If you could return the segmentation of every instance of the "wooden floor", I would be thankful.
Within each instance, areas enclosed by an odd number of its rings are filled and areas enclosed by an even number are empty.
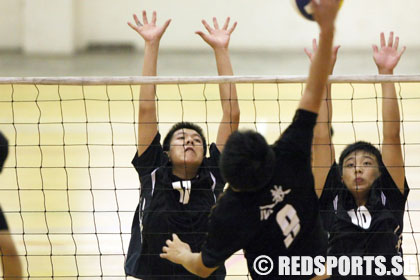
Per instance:
[[[5,169],[0,178],[0,203],[5,213],[27,273],[34,279],[76,279],[77,275],[87,279],[124,279],[123,264],[128,245],[132,216],[138,202],[139,184],[137,174],[130,164],[136,149],[136,131],[138,86],[70,86],[0,85],[0,130],[9,138],[10,152]],[[418,253],[420,246],[420,84],[397,84],[397,91],[402,95],[401,106],[403,122],[402,137],[408,183],[411,188],[405,218],[403,249],[406,259],[406,275],[418,275]],[[380,85],[343,84],[333,86],[334,110],[334,139],[338,155],[345,145],[358,140],[366,140],[376,144],[380,143],[381,127],[380,118]],[[237,86],[241,111],[241,128],[256,129],[267,137],[269,142],[274,142],[291,121],[302,92],[303,84],[243,84]],[[210,142],[215,140],[221,111],[217,85],[160,85],[158,89],[160,130],[163,135],[174,122],[186,120],[198,123],[202,126]],[[227,261],[229,279],[248,279],[246,266],[240,252]],[[419,279],[415,276],[408,279]]]

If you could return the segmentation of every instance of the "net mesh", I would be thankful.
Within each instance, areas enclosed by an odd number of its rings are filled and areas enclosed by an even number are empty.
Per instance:
[[[24,273],[27,278],[58,279],[80,278],[87,279],[125,279],[124,264],[129,242],[132,218],[139,199],[140,184],[136,173],[130,162],[136,150],[139,82],[132,79],[109,80],[84,78],[80,80],[53,78],[49,79],[5,79],[0,86],[0,129],[9,140],[9,156],[0,179],[0,204],[8,221],[10,231],[23,264]],[[419,274],[420,210],[420,145],[420,78],[396,76],[380,78],[395,81],[399,99],[402,127],[401,136],[407,179],[411,189],[406,208],[403,247],[405,258],[405,273],[409,279],[417,279]],[[241,128],[257,129],[272,144],[290,123],[304,89],[303,78],[272,77],[247,78],[236,76],[237,88],[241,112]],[[337,77],[332,88],[334,114],[333,118],[334,142],[338,155],[346,145],[357,140],[365,140],[379,146],[381,142],[381,90],[376,77]],[[159,129],[163,136],[174,123],[185,120],[199,124],[203,128],[209,143],[214,142],[222,113],[217,82],[227,82],[219,77],[204,77],[200,80],[178,77],[174,80],[161,78],[157,83],[157,101]],[[249,277],[242,253],[238,252],[227,261],[227,279],[245,279]],[[148,83],[157,81],[143,79]]]

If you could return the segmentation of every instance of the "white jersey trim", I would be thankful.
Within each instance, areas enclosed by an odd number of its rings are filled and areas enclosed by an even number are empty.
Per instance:
[[[215,176],[212,174],[213,173],[209,171],[210,175],[212,179],[213,183],[211,188],[214,196],[215,201],[215,203],[217,199],[215,194],[216,180]]]

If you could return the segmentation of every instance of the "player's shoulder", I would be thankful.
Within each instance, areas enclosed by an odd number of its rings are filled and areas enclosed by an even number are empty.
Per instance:
[[[339,166],[335,161],[331,166],[328,172],[327,177],[325,180],[324,187],[324,189],[341,189],[343,185],[342,182],[341,173],[339,169]]]
[[[227,188],[218,198],[216,204],[212,209],[212,214],[218,218],[223,217],[223,220],[229,220],[235,223],[242,219],[251,219],[253,215],[254,210],[258,207],[257,201],[255,193],[241,192],[236,192],[229,188]]]
[[[159,190],[167,191],[168,189],[172,189],[171,180],[172,169],[169,166],[166,165],[162,166],[156,166],[152,168],[147,172],[143,173],[140,177],[141,187],[141,192],[143,195],[147,194],[153,196]]]
[[[389,171],[387,166],[383,166],[385,167],[381,168],[381,174],[378,181],[379,181],[381,187],[389,189],[392,188],[397,188],[398,190],[398,187],[394,180],[393,179]],[[405,188],[409,188],[407,182],[406,178],[404,178],[404,180]]]
[[[404,178],[404,193],[401,193],[397,185],[390,174],[386,166],[381,169],[381,174],[379,177],[374,183],[372,188],[382,195],[382,200],[389,201],[387,200],[393,201],[394,205],[399,208],[404,207],[410,191],[406,178]]]
[[[227,187],[224,191],[218,198],[216,205],[219,209],[223,209],[231,207],[234,210],[241,206],[242,203],[240,193],[238,192],[233,191],[230,187]]]

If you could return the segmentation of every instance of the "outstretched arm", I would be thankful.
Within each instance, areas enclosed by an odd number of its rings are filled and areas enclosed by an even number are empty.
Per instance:
[[[382,107],[383,129],[383,134],[382,153],[383,161],[396,185],[397,185],[402,194],[404,192],[404,186],[405,174],[404,163],[401,146],[400,133],[400,116],[398,102],[395,87],[393,83],[382,83]],[[394,38],[393,32],[391,32],[387,44],[386,42],[384,33],[380,33],[380,48],[373,44],[373,57],[378,69],[379,74],[387,74],[392,75],[394,70],[406,48],[407,47],[403,47],[400,52],[398,49],[399,41],[399,37]]]
[[[319,198],[321,196],[323,188],[331,166],[334,162],[335,158],[335,150],[332,144],[331,126],[332,118],[331,85],[329,82],[324,91],[323,98],[319,112],[316,125],[314,131],[312,158],[312,170],[315,181],[315,190]],[[306,48],[304,50],[311,62],[318,47],[317,44],[316,39],[313,39],[312,44],[313,51]],[[337,56],[338,50],[341,46],[335,46],[333,49],[331,61],[330,74],[334,73],[333,72]]]
[[[128,25],[140,35],[145,41],[143,70],[141,75],[146,76],[157,76],[157,63],[160,40],[166,29],[169,25],[171,20],[167,20],[162,26],[156,26],[156,11],[153,12],[152,19],[149,24],[146,11],[142,11],[143,24],[134,13],[133,17],[136,24],[128,22]],[[155,93],[156,90],[155,85],[140,85],[140,92],[139,113],[138,122],[138,156],[141,156],[151,143],[156,135],[158,129],[157,124],[156,110]]]
[[[3,267],[4,271],[3,272],[5,280],[13,280],[11,279],[18,280],[23,279],[22,270],[22,266],[12,239],[8,231],[7,230],[3,231],[0,231],[0,258],[3,262]]]
[[[208,34],[201,31],[195,32],[207,43],[213,48],[215,55],[218,72],[219,75],[233,75],[233,72],[228,48],[231,34],[235,29],[237,24],[236,22],[229,28],[230,17],[227,18],[222,28],[220,29],[216,18],[214,16],[213,21],[213,28],[204,20],[201,21],[208,32]],[[223,114],[218,130],[216,144],[220,152],[223,150],[224,145],[232,132],[236,131],[238,129],[240,118],[240,111],[237,98],[236,85],[228,83],[219,84],[220,97],[222,106]]]
[[[181,241],[176,234],[173,234],[173,240],[167,240],[166,245],[162,249],[163,253],[160,254],[160,257],[168,260],[174,263],[182,265],[188,271],[203,278],[206,278],[218,268],[209,268],[204,265],[202,259],[201,253],[192,253],[189,245]]]
[[[316,1],[312,0],[311,2],[314,12],[314,16],[320,28],[319,45],[312,60],[309,74],[305,90],[300,102],[299,108],[316,113],[318,113],[325,88],[327,83],[328,75],[330,72],[335,26],[335,20],[339,7],[339,1],[335,0],[322,0]]]

